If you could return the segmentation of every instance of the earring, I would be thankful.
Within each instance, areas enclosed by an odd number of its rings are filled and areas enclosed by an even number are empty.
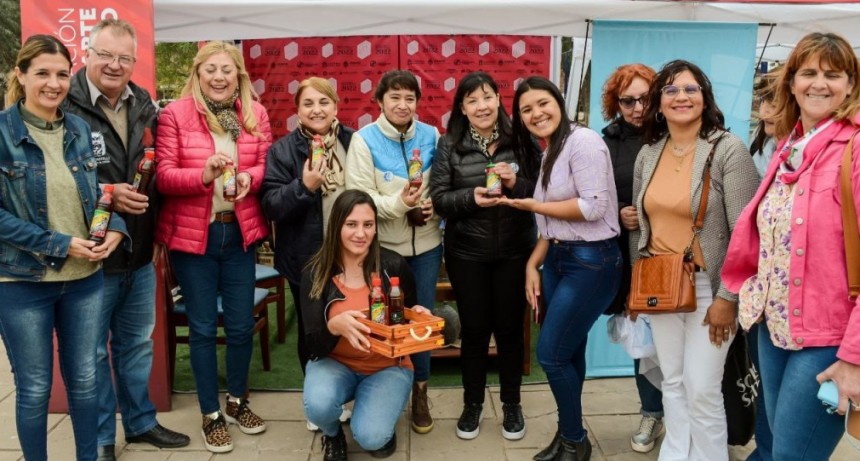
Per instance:
[[[658,123],[662,123],[665,119],[665,118],[662,113],[663,112],[657,112],[655,115],[655,119]]]

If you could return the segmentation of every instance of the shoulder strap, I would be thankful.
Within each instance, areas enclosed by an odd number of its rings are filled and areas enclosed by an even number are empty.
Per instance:
[[[693,225],[693,235],[688,246],[685,250],[688,260],[692,258],[692,253],[693,243],[702,229],[709,196],[710,183],[711,177],[710,170],[715,152],[718,144],[725,134],[725,131],[715,141],[707,158],[703,173],[702,190],[700,198],[700,202],[697,215]]]
[[[857,214],[852,188],[852,179],[851,181],[853,148],[855,138],[860,129],[852,134],[843,154],[841,166],[841,179],[840,184],[842,203],[842,217],[848,277],[849,295],[852,299],[856,298],[860,292],[860,233],[858,229]]]

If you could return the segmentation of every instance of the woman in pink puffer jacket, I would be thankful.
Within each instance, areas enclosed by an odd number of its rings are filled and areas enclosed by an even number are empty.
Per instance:
[[[271,133],[266,110],[253,100],[253,92],[240,51],[227,42],[210,42],[199,50],[181,99],[168,105],[160,116],[157,140],[157,187],[164,197],[157,228],[157,240],[166,244],[170,252],[170,261],[184,297],[190,329],[190,356],[203,418],[202,431],[206,448],[213,452],[228,452],[234,447],[226,423],[234,423],[247,435],[265,431],[265,423],[249,409],[246,396],[254,322],[252,315],[255,279],[255,243],[268,235],[268,228],[257,196],[264,174],[266,153],[271,143]],[[215,347],[219,310],[223,313],[227,347],[227,410],[222,414],[218,398],[218,377]],[[232,189],[234,195],[227,199],[224,191]],[[224,173],[232,168],[232,179]]]

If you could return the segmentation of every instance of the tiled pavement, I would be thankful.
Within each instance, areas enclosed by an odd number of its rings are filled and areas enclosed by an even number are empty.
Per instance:
[[[471,441],[462,441],[455,436],[455,424],[461,410],[461,391],[457,389],[431,389],[429,394],[436,423],[434,430],[426,435],[418,435],[409,430],[406,413],[397,427],[398,449],[389,460],[438,461],[460,460],[477,461],[527,461],[551,440],[555,427],[554,401],[547,385],[528,385],[523,388],[522,404],[528,430],[524,439],[514,442],[503,439],[500,432],[501,410],[498,388],[488,388],[480,437]],[[212,455],[203,447],[199,430],[201,421],[194,395],[174,395],[172,412],[159,414],[159,421],[168,427],[188,433],[192,436],[191,446],[176,450],[160,450],[144,444],[125,444],[119,423],[117,451],[119,461],[153,461],[258,460],[305,461],[322,459],[320,434],[306,431],[302,410],[301,394],[297,392],[258,392],[251,395],[252,408],[267,421],[268,431],[258,436],[244,435],[233,427],[234,451],[223,455]],[[630,451],[629,436],[639,426],[638,401],[633,379],[625,378],[586,381],[583,400],[585,420],[594,448],[592,461],[657,460],[657,449],[645,455]],[[4,359],[0,361],[0,461],[14,461],[22,459],[14,423],[14,408],[15,396],[8,361]],[[74,460],[73,440],[70,419],[65,415],[50,415],[48,419],[49,429],[49,458],[53,460]],[[844,440],[832,461],[858,460],[860,456]],[[353,442],[347,429],[347,438],[351,448],[350,459],[356,461],[373,459]],[[753,446],[731,448],[731,460],[743,460]]]

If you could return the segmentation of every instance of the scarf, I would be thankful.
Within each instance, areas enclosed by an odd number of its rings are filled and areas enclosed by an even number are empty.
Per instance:
[[[806,153],[805,149],[808,143],[818,134],[822,132],[835,121],[831,118],[826,118],[818,123],[808,132],[803,135],[803,129],[801,121],[799,121],[779,152],[781,180],[787,184],[792,184],[798,180],[801,172],[808,166],[815,157],[818,152]]]
[[[485,138],[481,136],[475,128],[470,124],[469,127],[470,134],[472,139],[477,143],[485,157],[490,157],[488,150],[488,146],[492,143],[499,138],[498,122],[496,122],[493,128],[492,133],[489,138]]]
[[[237,140],[242,130],[242,126],[239,120],[235,107],[235,101],[239,98],[238,88],[227,100],[220,102],[211,101],[204,93],[203,99],[208,109],[214,114],[222,129],[229,133],[234,142]]]
[[[339,122],[335,118],[332,123],[331,128],[327,134],[322,136],[322,138],[325,148],[325,152],[324,156],[326,165],[323,184],[321,185],[322,195],[326,196],[338,189],[336,187],[345,185],[345,179],[343,167],[338,159],[336,153],[338,146],[337,134],[339,130]],[[297,128],[301,135],[307,139],[310,144],[315,134],[305,128],[299,120]]]

